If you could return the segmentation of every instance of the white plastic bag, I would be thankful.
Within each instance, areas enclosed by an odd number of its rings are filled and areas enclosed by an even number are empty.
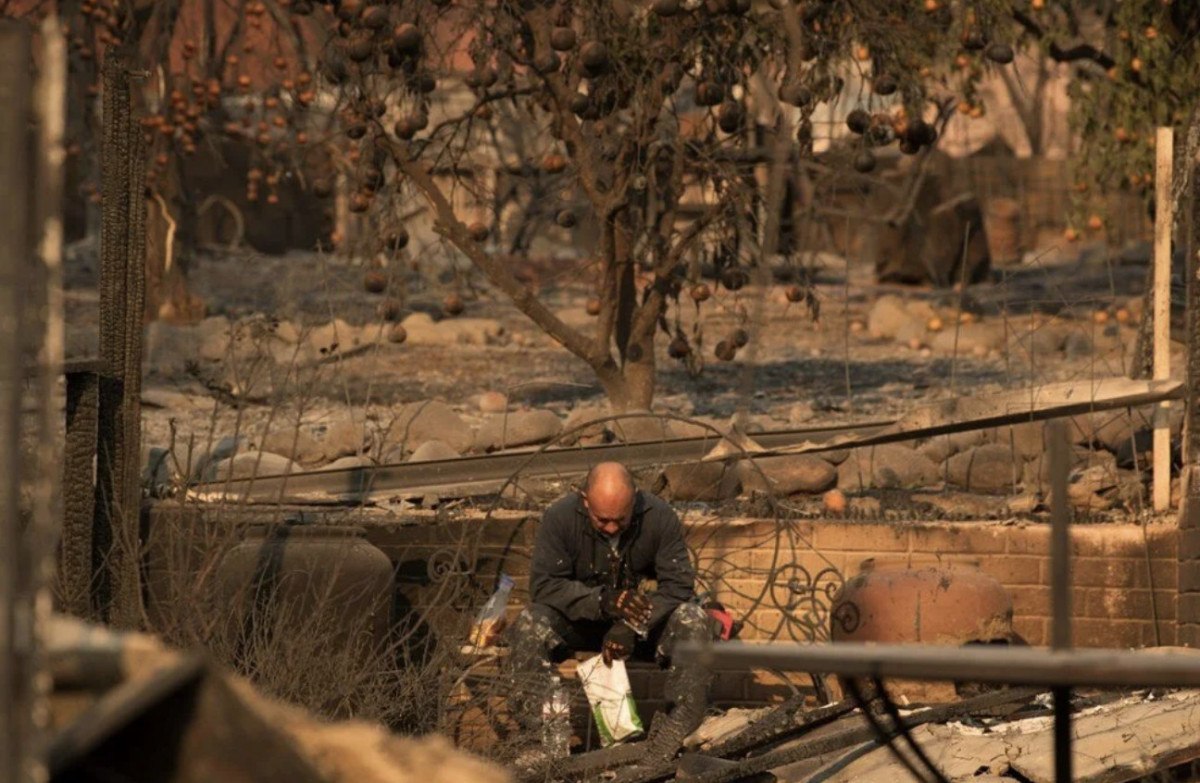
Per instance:
[[[604,665],[602,656],[598,655],[578,665],[577,676],[581,681],[593,715],[602,744],[606,747],[640,735],[644,730],[632,695],[630,683],[624,662],[616,659],[610,668]]]

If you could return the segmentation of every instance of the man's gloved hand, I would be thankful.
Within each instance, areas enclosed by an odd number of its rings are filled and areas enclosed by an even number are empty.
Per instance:
[[[646,595],[634,589],[617,590],[612,588],[603,588],[601,596],[601,609],[607,618],[623,620],[634,626],[644,628],[649,622],[652,611],[652,603]]]
[[[601,653],[604,664],[611,667],[613,661],[627,659],[633,652],[637,639],[637,634],[631,627],[622,622],[616,622],[610,628],[603,638]]]

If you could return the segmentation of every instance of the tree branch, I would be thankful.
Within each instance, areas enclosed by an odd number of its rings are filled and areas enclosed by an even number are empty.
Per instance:
[[[386,144],[397,166],[422,193],[435,212],[435,231],[450,240],[496,286],[509,296],[515,306],[562,346],[596,369],[604,365],[604,359],[612,359],[606,353],[602,357],[582,334],[570,327],[549,309],[500,262],[483,251],[469,235],[467,229],[457,217],[445,196],[420,164],[412,160],[401,145],[387,139]]]

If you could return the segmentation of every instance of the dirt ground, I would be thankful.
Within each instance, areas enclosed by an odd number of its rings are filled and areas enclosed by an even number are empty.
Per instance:
[[[891,418],[931,399],[956,394],[978,394],[1051,382],[1123,374],[1132,351],[1146,266],[1100,246],[1067,245],[1028,255],[1023,265],[993,270],[992,281],[960,290],[875,285],[871,270],[823,254],[811,273],[820,317],[815,319],[804,304],[788,304],[781,287],[748,286],[735,294],[713,283],[714,297],[701,306],[704,369],[697,375],[666,355],[666,338],[659,340],[659,385],[655,408],[723,423],[738,409],[763,417],[763,426],[798,426]],[[427,312],[441,319],[440,304],[448,290],[461,290],[467,305],[463,318],[494,319],[504,334],[483,344],[424,345],[387,343],[326,365],[302,419],[327,416],[341,408],[381,408],[437,397],[464,411],[474,410],[478,395],[492,390],[507,393],[513,406],[545,407],[564,415],[579,402],[600,402],[604,398],[588,367],[559,346],[477,276],[459,272],[449,284],[412,272],[388,293],[401,298],[406,312]],[[234,320],[257,314],[290,321],[302,329],[341,319],[353,325],[385,329],[375,312],[382,298],[363,291],[363,267],[328,256],[296,253],[275,257],[245,252],[202,255],[190,271],[193,288],[208,304],[210,314]],[[266,407],[250,404],[237,413],[220,404],[193,374],[179,369],[149,367],[145,390],[164,393],[144,409],[145,443],[164,443],[173,424],[177,432],[219,438],[230,426],[267,417]],[[68,274],[69,355],[88,355],[94,346],[97,303],[93,270],[79,267]],[[922,329],[920,337],[881,335],[875,327],[871,310],[889,293],[939,316],[945,335]],[[595,320],[583,309],[590,290],[580,282],[542,288],[543,299],[568,323],[590,331]],[[712,346],[741,324],[747,324],[753,340],[731,363],[715,359]],[[684,332],[691,335],[697,309],[685,293],[678,311]],[[1041,349],[1036,337],[1052,329],[1066,349]],[[763,316],[761,329],[750,323],[761,302]],[[965,319],[961,340],[950,336]]]

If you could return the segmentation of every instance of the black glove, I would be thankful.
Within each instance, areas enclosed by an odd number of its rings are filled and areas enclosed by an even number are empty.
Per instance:
[[[627,659],[633,652],[637,639],[637,634],[631,627],[622,622],[616,622],[610,628],[603,638],[601,653],[604,664],[611,667],[613,661]]]
[[[627,621],[630,625],[644,628],[650,620],[652,609],[652,603],[646,595],[634,589],[617,590],[612,588],[603,588],[601,595],[601,608],[606,618]]]

